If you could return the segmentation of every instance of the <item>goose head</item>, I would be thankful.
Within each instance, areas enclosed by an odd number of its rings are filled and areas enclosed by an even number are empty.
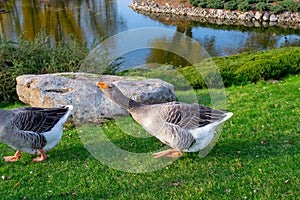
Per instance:
[[[117,86],[111,83],[102,82],[98,82],[97,85],[103,92],[106,95],[111,99],[114,100],[116,98],[124,96],[122,92],[121,92]]]
[[[131,100],[131,99],[125,96],[119,88],[115,85],[111,83],[101,82],[97,82],[97,86],[102,90],[105,95],[109,97],[112,101],[116,103],[122,107],[126,108],[127,110],[129,107],[129,103]]]

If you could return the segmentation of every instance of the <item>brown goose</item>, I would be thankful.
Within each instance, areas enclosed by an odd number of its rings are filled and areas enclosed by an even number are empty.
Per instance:
[[[32,160],[35,162],[43,161],[48,157],[44,152],[51,149],[61,140],[63,124],[65,123],[73,109],[73,105],[69,105],[59,108],[42,108],[30,107],[20,108],[9,110],[4,110],[0,109],[0,141],[12,147],[17,150],[14,156],[5,156],[4,159],[7,162],[14,162],[19,160],[22,151],[32,154],[40,153],[42,155]]]
[[[173,102],[149,105],[144,105],[125,96],[116,85],[102,82],[98,82],[97,85],[109,98],[117,104],[126,109],[137,122],[149,133],[157,138],[162,142],[172,148],[165,151],[162,151],[154,154],[155,158],[166,156],[174,158],[178,157],[184,152],[196,152],[206,147],[214,137],[214,132],[217,126],[231,117],[233,113],[214,109],[198,104],[188,104],[180,102]]]

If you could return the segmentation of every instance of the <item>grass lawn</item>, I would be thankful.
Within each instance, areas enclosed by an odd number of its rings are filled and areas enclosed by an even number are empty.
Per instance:
[[[260,82],[256,84],[249,84],[242,87],[236,86],[226,88],[228,105],[227,109],[233,112],[234,116],[226,122],[219,140],[213,150],[204,158],[199,158],[197,153],[185,153],[182,157],[160,170],[146,173],[129,173],[113,169],[103,164],[92,156],[83,145],[77,130],[71,127],[66,127],[62,141],[53,149],[46,153],[51,157],[42,163],[32,163],[31,161],[36,155],[23,153],[21,159],[15,163],[6,163],[1,159],[0,164],[0,199],[7,199],[160,199],[299,199],[300,183],[300,170],[299,166],[300,154],[300,76],[294,75],[277,82]],[[120,132],[113,122],[108,122],[105,126],[111,130],[108,136],[112,142],[122,148],[136,152],[145,152],[157,149],[162,144],[154,138],[136,138]],[[0,157],[14,154],[14,150],[6,145],[0,143]],[[207,96],[206,91],[196,91],[198,96]]]

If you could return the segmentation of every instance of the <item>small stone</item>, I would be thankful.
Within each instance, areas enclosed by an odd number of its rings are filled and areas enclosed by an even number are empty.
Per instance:
[[[172,185],[176,187],[182,185],[182,182],[180,180],[179,182],[173,183],[174,184]]]
[[[242,14],[238,16],[239,21],[240,20],[244,20],[242,21],[246,20],[246,15],[244,14]]]
[[[231,189],[226,189],[225,191],[226,193],[230,193],[231,191]]]
[[[262,21],[269,21],[270,19],[270,14],[267,12],[265,12],[262,19],[264,20]]]
[[[8,180],[12,178],[9,176],[2,175],[1,179],[2,177],[2,180]]]
[[[278,17],[275,15],[273,14],[271,15],[269,20],[271,21],[269,22],[277,22],[278,21]]]
[[[257,11],[254,16],[254,17],[257,21],[261,21],[263,14],[261,12]]]

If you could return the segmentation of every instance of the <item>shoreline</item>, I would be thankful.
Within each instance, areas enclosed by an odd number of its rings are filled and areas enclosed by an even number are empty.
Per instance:
[[[273,14],[267,11],[252,11],[244,12],[236,10],[231,11],[223,9],[213,9],[194,7],[195,6],[188,7],[184,5],[173,6],[167,3],[161,5],[152,0],[133,0],[133,2],[128,6],[132,9],[142,14],[146,15],[150,15],[156,17],[170,17],[174,18],[183,19],[182,18],[194,21],[198,21],[206,23],[212,23],[220,25],[238,25],[250,27],[264,27],[275,26],[283,28],[287,28],[300,29],[300,12],[295,13],[289,12],[284,12],[280,14]]]

